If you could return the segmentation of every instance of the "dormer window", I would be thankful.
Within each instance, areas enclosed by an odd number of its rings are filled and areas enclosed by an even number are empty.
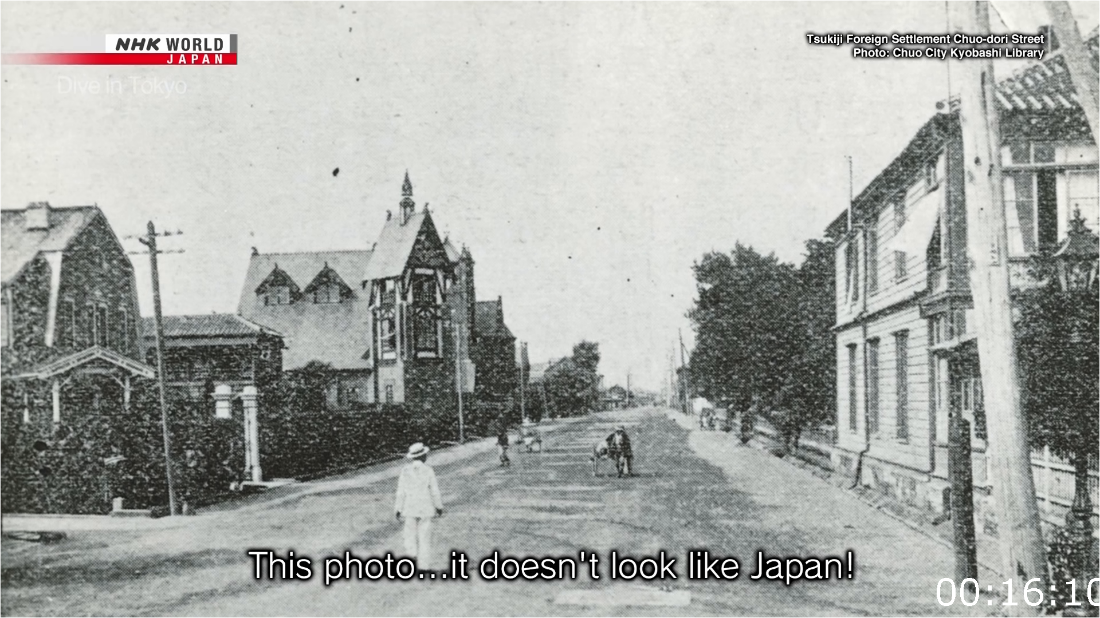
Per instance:
[[[302,292],[288,275],[276,265],[272,271],[256,290],[257,300],[265,306],[284,305],[289,305],[297,298],[301,296]]]
[[[342,298],[342,288],[335,282],[328,282],[319,285],[312,291],[313,301],[316,304],[331,304],[341,302]]]
[[[264,305],[289,305],[291,296],[289,286],[284,285],[270,286],[264,296]]]

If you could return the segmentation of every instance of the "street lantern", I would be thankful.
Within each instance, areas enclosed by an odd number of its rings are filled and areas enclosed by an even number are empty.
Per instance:
[[[1076,209],[1066,237],[1053,254],[1059,285],[1063,292],[1089,292],[1097,282],[1098,260],[1100,253],[1100,238],[1086,227],[1079,209]]]
[[[1052,255],[1060,291],[1070,297],[1070,302],[1086,302],[1095,303],[1095,298],[1091,296],[1100,266],[1100,238],[1086,227],[1079,209],[1076,209],[1065,239]],[[1076,551],[1077,572],[1088,580],[1092,540],[1092,507],[1089,493],[1087,460],[1079,454],[1075,459],[1075,492],[1071,509],[1066,518],[1067,530],[1075,541]],[[1072,344],[1080,344],[1084,336],[1075,319],[1069,337]]]

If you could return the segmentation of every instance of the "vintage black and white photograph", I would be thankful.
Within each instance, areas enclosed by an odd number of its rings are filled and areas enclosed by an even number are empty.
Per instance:
[[[0,616],[1097,616],[1100,608],[1100,354],[1099,7],[1095,2],[979,0],[883,2],[330,2],[0,2],[0,335]]]

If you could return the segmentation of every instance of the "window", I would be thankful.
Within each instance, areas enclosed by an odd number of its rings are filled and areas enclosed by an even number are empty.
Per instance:
[[[877,228],[873,227],[868,229],[867,238],[867,274],[868,294],[875,293],[878,287],[878,239]]]
[[[107,308],[101,304],[95,307],[95,345],[106,347],[108,344],[108,327]]]
[[[850,239],[846,249],[846,291],[849,302],[854,302],[858,300],[859,294],[858,265],[859,261],[857,237],[854,234]]]
[[[1100,230],[1100,207],[1098,203],[1098,176],[1096,171],[1072,171],[1067,173],[1067,183],[1068,203],[1067,222],[1073,218],[1075,212],[1079,211],[1087,226],[1095,232]]]
[[[906,206],[904,196],[899,196],[893,203],[893,209],[895,233],[899,232],[906,221]]]
[[[1010,256],[1024,256],[1036,253],[1041,249],[1053,247],[1064,234],[1075,209],[1079,208],[1088,225],[1094,229],[1100,228],[1100,208],[1097,204],[1097,173],[1093,171],[1062,171],[1055,169],[1041,169],[1037,171],[1009,171],[1004,174],[1004,192],[1006,223],[1008,234]],[[1066,210],[1059,212],[1059,174],[1065,174],[1064,187]]]
[[[867,340],[867,397],[869,433],[877,434],[879,430],[879,339]]]
[[[939,183],[938,176],[937,165],[938,161],[934,159],[926,164],[924,168],[924,176],[926,188],[929,190],[933,190],[937,188]]]
[[[1047,143],[1032,143],[1032,163],[1051,163],[1055,162],[1055,148],[1053,144]]]
[[[327,304],[340,303],[342,299],[342,290],[338,283],[330,281],[322,284],[315,288],[313,292],[313,302],[316,304]]]
[[[1012,164],[1047,163],[1055,163],[1055,146],[1051,143],[1021,141],[1012,143],[1008,146]]]
[[[282,285],[280,286],[273,286],[268,291],[266,304],[275,305],[286,305],[290,304],[290,290],[289,286]]]
[[[384,358],[394,358],[397,347],[397,340],[396,323],[393,312],[384,313],[379,321],[379,332],[380,350]]]
[[[907,277],[907,254],[903,251],[898,251],[894,250],[894,277],[897,282]]]
[[[438,355],[440,339],[438,314],[434,309],[428,308],[426,309],[418,309],[414,315],[413,335],[415,350],[418,355],[431,356]]]
[[[857,368],[856,357],[856,344],[851,344],[847,346],[848,352],[848,389],[849,427],[852,432],[857,432],[857,413],[856,372]]]
[[[131,336],[129,317],[129,311],[123,306],[119,311],[119,331],[117,345],[118,351],[127,351],[129,348],[129,343]]]
[[[908,332],[904,331],[895,334],[896,392],[896,416],[897,428],[896,435],[899,440],[907,440],[909,436],[908,431]]]
[[[436,281],[434,275],[417,274],[413,276],[413,303],[437,304],[436,289]]]
[[[385,402],[391,405],[394,401],[394,387],[393,383],[387,383],[385,386]]]
[[[57,324],[66,328],[67,332],[64,333],[64,338],[60,340],[74,349],[78,346],[77,330],[77,318],[74,301],[70,299],[63,299],[59,304],[59,314]]]

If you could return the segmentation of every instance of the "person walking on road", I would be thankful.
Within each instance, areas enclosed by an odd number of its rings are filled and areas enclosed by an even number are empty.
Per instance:
[[[505,467],[510,465],[510,460],[508,456],[509,438],[507,429],[502,426],[499,432],[497,443],[501,466]]]
[[[430,448],[419,442],[410,446],[406,458],[412,461],[402,469],[398,479],[395,503],[395,515],[398,520],[404,519],[404,542],[406,554],[416,559],[418,569],[425,570],[430,569],[431,555],[431,538],[432,518],[443,515],[443,505],[435,472],[426,462]]]

